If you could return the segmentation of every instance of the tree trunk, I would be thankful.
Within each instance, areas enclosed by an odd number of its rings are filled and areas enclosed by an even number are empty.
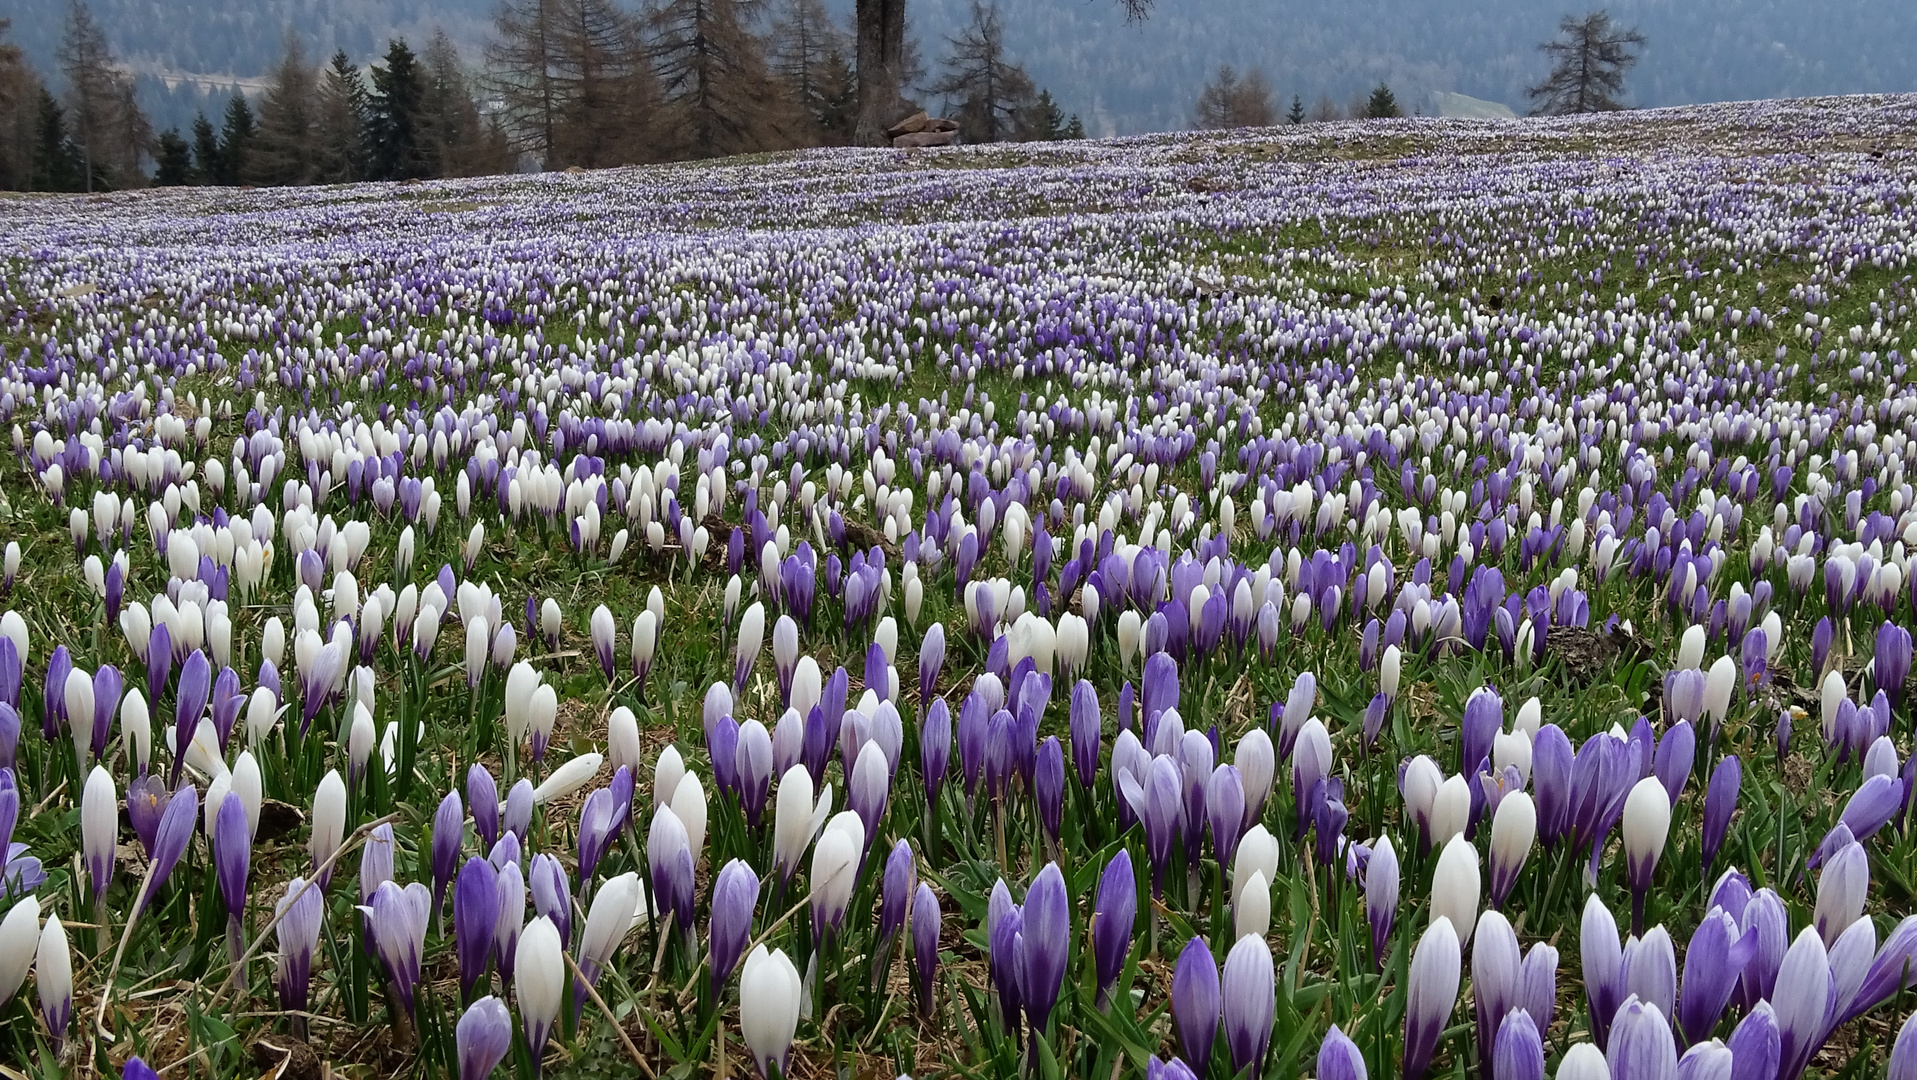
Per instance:
[[[858,119],[855,132],[855,144],[868,146],[885,146],[885,129],[898,120],[904,39],[905,0],[856,0],[856,31]]]

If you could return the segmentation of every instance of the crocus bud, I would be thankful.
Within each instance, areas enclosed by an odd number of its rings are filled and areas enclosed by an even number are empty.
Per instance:
[[[596,607],[590,616],[590,634],[595,653],[605,677],[610,684],[615,674],[614,650],[616,627],[611,611],[603,604]]]
[[[761,1080],[769,1080],[775,1067],[783,1075],[800,1011],[802,986],[798,971],[782,950],[768,951],[762,943],[748,957],[742,970],[740,994],[740,1031]]]
[[[1222,974],[1223,1024],[1234,1075],[1242,1074],[1249,1068],[1254,1075],[1261,1069],[1272,1032],[1275,1007],[1275,968],[1269,946],[1261,936],[1248,935],[1240,938],[1227,955]]]
[[[484,858],[473,855],[459,871],[454,889],[454,929],[462,995],[470,998],[481,979],[485,979],[491,958],[499,916],[500,900],[496,869]]]
[[[72,977],[71,956],[67,937],[57,913],[49,916],[40,933],[34,961],[34,971],[42,1017],[50,1036],[55,1060],[61,1057],[72,1013]]]
[[[275,961],[275,985],[283,1011],[303,1011],[307,1008],[312,960],[317,949],[324,908],[322,890],[317,884],[309,888],[305,879],[294,877],[287,884],[285,895],[276,901],[274,929],[278,948]]]
[[[39,919],[41,909],[38,898],[30,893],[17,901],[0,921],[0,1006],[9,1003],[20,988],[33,961],[41,931]]]
[[[1713,770],[1707,788],[1703,815],[1702,842],[1702,861],[1705,872],[1709,872],[1724,841],[1737,803],[1741,781],[1741,761],[1736,754],[1724,756]]]
[[[1188,940],[1175,966],[1171,989],[1171,1005],[1174,1027],[1177,1031],[1180,1056],[1196,1074],[1208,1069],[1222,1008],[1218,968],[1205,941],[1195,936]]]
[[[1431,919],[1450,918],[1454,927],[1461,925],[1475,929],[1481,886],[1481,876],[1478,854],[1474,846],[1460,836],[1454,836],[1446,845],[1440,854],[1434,874],[1431,897]],[[1470,941],[1468,930],[1460,944]]]
[[[1625,802],[1622,825],[1624,845],[1633,895],[1633,928],[1640,931],[1643,920],[1643,904],[1668,835],[1671,808],[1666,788],[1654,777],[1645,777],[1632,788]]]
[[[1365,893],[1367,918],[1370,925],[1373,950],[1374,968],[1381,968],[1399,900],[1400,882],[1400,866],[1390,836],[1381,836],[1373,848],[1365,873]]]
[[[85,784],[81,807],[82,849],[96,905],[102,900],[112,877],[118,826],[118,797],[111,775],[101,766],[95,765]]]
[[[548,917],[540,916],[527,925],[519,937],[514,962],[514,990],[530,1055],[535,1062],[542,1058],[547,1039],[558,1016],[567,979],[561,935]]]
[[[921,883],[914,900],[911,921],[913,942],[912,957],[912,977],[916,988],[921,1015],[930,1018],[933,1014],[933,992],[938,962],[938,942],[941,925],[941,914],[937,899],[929,884]]]
[[[1493,819],[1490,849],[1491,905],[1495,910],[1501,908],[1531,850],[1536,834],[1537,817],[1535,807],[1529,795],[1520,790],[1506,795],[1501,799]]]
[[[312,814],[313,824],[309,842],[309,851],[320,891],[328,886],[333,870],[333,866],[320,867],[337,851],[343,840],[345,827],[347,795],[344,782],[336,770],[329,770],[316,789]]]
[[[1641,1001],[1634,995],[1626,1000],[1617,1012],[1606,1049],[1606,1058],[1613,1078],[1656,1077],[1675,1077],[1677,1073],[1677,1058],[1674,1041],[1666,1018],[1656,1005]]]
[[[1421,1080],[1426,1075],[1437,1040],[1447,1024],[1456,1002],[1461,975],[1460,943],[1449,919],[1436,914],[1412,954],[1408,978],[1408,996],[1405,1017],[1403,1075],[1411,1080]]]
[[[487,1080],[511,1049],[512,1039],[511,1016],[505,1005],[496,997],[488,995],[474,1002],[462,1015],[456,1025],[455,1038],[459,1069],[459,1080]]]
[[[1316,1080],[1367,1080],[1367,1070],[1362,1054],[1357,1046],[1342,1031],[1338,1025],[1333,1024],[1325,1036],[1317,1059]]]
[[[721,870],[712,889],[709,945],[712,991],[716,1000],[750,941],[752,922],[758,898],[759,878],[745,861],[734,858]]]

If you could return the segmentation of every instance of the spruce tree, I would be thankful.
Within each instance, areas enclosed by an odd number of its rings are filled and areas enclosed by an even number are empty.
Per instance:
[[[1401,117],[1403,113],[1388,85],[1381,82],[1370,94],[1365,104],[1364,115],[1366,119],[1384,119]]]
[[[236,186],[244,182],[249,173],[250,163],[254,152],[257,133],[254,114],[244,94],[236,92],[230,99],[224,115],[219,142],[218,158],[219,170],[214,183],[226,186]]]
[[[192,168],[192,148],[176,129],[169,128],[159,136],[157,147],[155,186],[167,187],[187,185],[191,180]]]
[[[315,181],[322,183],[346,183],[361,179],[365,168],[364,131],[368,106],[368,96],[360,69],[351,63],[346,53],[342,50],[336,52],[319,83],[315,113]]]
[[[423,94],[423,74],[416,56],[403,39],[392,39],[382,65],[375,65],[372,70],[373,91],[369,101],[367,131],[369,178],[383,180],[405,180],[421,178],[427,174],[418,132],[418,123]]]
[[[1295,94],[1293,102],[1286,116],[1287,123],[1294,125],[1303,123],[1307,117],[1301,95]]]
[[[218,134],[203,112],[197,114],[192,128],[193,134],[192,147],[194,162],[192,182],[201,185],[217,184],[224,170]]]
[[[43,87],[39,91],[38,114],[39,118],[34,158],[32,189],[41,191],[71,192],[81,190],[83,161],[69,134],[63,106]]]

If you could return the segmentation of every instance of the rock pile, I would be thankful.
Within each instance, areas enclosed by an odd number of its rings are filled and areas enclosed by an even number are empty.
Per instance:
[[[886,134],[895,148],[921,148],[953,145],[957,142],[959,124],[954,120],[932,117],[926,111],[919,111],[887,129]]]

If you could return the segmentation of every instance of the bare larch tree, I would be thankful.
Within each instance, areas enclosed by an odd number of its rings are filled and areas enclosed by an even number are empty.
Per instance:
[[[67,104],[73,139],[82,160],[85,190],[92,191],[97,181],[116,187],[142,182],[141,161],[153,142],[151,127],[136,102],[132,75],[118,65],[104,32],[83,2],[72,0],[58,58],[68,83]]]
[[[854,140],[857,145],[883,145],[885,129],[899,119],[906,64],[906,0],[857,0],[855,14],[858,117]],[[1118,0],[1130,21],[1147,18],[1155,0]]]
[[[1552,61],[1552,70],[1545,80],[1527,91],[1534,104],[1532,115],[1561,115],[1620,110],[1624,75],[1634,65],[1646,38],[1634,28],[1618,27],[1605,9],[1578,16],[1567,16],[1561,21],[1557,38],[1538,46]]]

